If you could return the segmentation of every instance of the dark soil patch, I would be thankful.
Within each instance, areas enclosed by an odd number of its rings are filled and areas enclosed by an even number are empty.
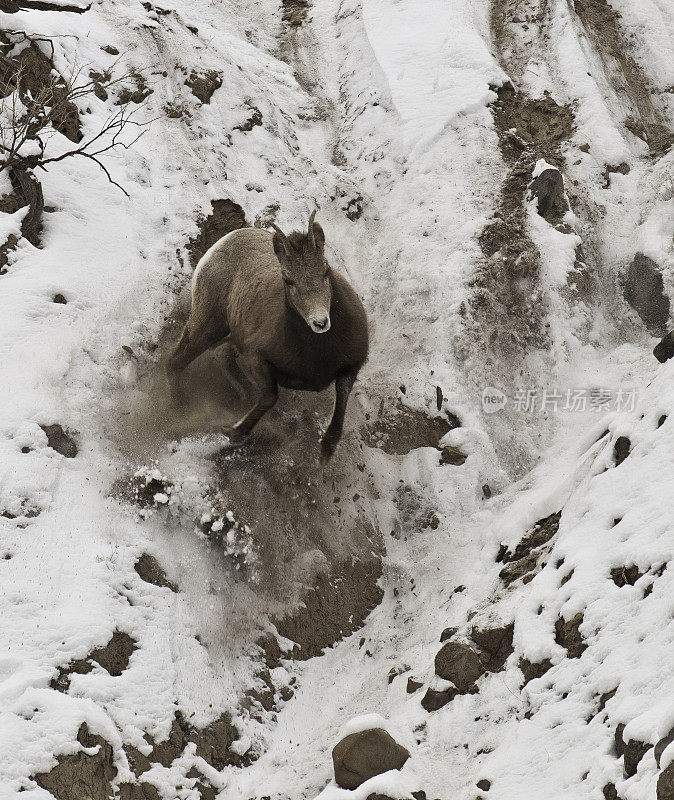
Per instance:
[[[178,592],[178,587],[168,579],[165,572],[155,557],[147,553],[143,553],[136,562],[134,569],[141,579],[146,582],[162,588],[168,588],[174,592]]]
[[[307,19],[308,13],[312,5],[311,0],[282,0],[282,20],[291,27],[298,27],[305,23]]]
[[[192,71],[190,75],[185,81],[185,85],[189,87],[193,95],[203,104],[209,104],[213,94],[222,84],[222,74],[214,70],[210,70],[203,72]]]
[[[327,574],[319,576],[315,586],[302,597],[304,606],[294,613],[276,622],[278,633],[294,642],[298,645],[292,650],[292,657],[299,660],[305,660],[321,654],[324,648],[331,646],[360,628],[369,614],[383,599],[383,591],[377,582],[381,574],[382,567],[379,558],[367,562],[350,560],[336,566]]]
[[[549,543],[558,531],[561,515],[560,511],[538,521],[530,533],[520,541],[512,553],[507,550],[501,552],[499,560],[507,565],[498,574],[507,587],[520,578],[527,584],[534,576],[543,556],[550,552],[552,548]]]
[[[569,658],[579,658],[587,648],[579,628],[583,621],[583,615],[580,613],[568,622],[560,617],[555,624],[555,641],[566,649]]]
[[[544,659],[539,662],[532,662],[527,659],[523,658],[519,661],[519,666],[523,674],[524,680],[523,686],[532,680],[540,678],[553,667],[552,662],[548,659]]]
[[[155,475],[153,470],[140,470],[130,477],[120,479],[113,484],[112,494],[119,499],[139,506],[143,508],[157,508],[160,504],[156,498],[158,496],[170,496],[173,490],[173,484],[164,477]]]
[[[246,103],[251,113],[244,123],[235,126],[233,130],[239,131],[245,133],[252,131],[254,127],[261,126],[263,118],[260,110],[249,101]]]
[[[611,577],[616,586],[621,587],[628,585],[632,587],[641,576],[646,573],[641,573],[636,565],[615,567],[611,571]]]
[[[440,440],[446,433],[460,426],[460,420],[449,412],[446,417],[438,415],[431,417],[422,412],[409,408],[397,399],[392,405],[387,406],[382,402],[377,420],[369,424],[362,430],[363,440],[368,446],[378,448],[387,454],[398,455],[405,455],[418,447],[437,447]]]
[[[253,754],[238,755],[230,750],[230,745],[241,736],[227,711],[203,729],[192,726],[178,710],[175,714],[167,739],[156,743],[147,733],[144,737],[152,747],[151,753],[146,756],[134,747],[126,745],[124,748],[131,767],[136,777],[140,777],[156,763],[168,769],[175,760],[181,756],[185,748],[190,744],[196,744],[196,755],[202,758],[214,769],[221,770],[228,766],[242,767],[251,763],[254,758]]]
[[[539,285],[540,255],[527,233],[525,201],[536,161],[541,158],[560,168],[564,165],[560,147],[573,133],[573,116],[570,108],[558,104],[547,94],[541,99],[531,99],[508,83],[497,89],[497,99],[492,106],[502,156],[509,170],[502,188],[498,207],[491,222],[485,227],[479,237],[479,243],[485,258],[485,264],[471,285],[472,292],[468,307],[462,307],[462,315],[471,315],[475,332],[482,338],[482,346],[508,360],[519,361],[532,347],[546,349],[550,343],[545,321],[548,309],[548,303]]]
[[[636,135],[645,140],[652,155],[659,156],[668,151],[674,141],[674,136],[660,113],[653,104],[649,82],[639,66],[630,54],[631,46],[621,27],[621,15],[605,0],[575,0],[569,4],[582,23],[604,63],[609,62],[608,77],[612,78],[612,73],[616,74],[615,89],[620,96],[630,98],[633,110],[633,117],[625,121],[626,126]]]
[[[248,227],[243,209],[239,205],[228,199],[211,201],[212,213],[200,221],[200,233],[188,243],[187,248],[192,266],[195,267],[206,251],[222,237],[233,231],[241,228]]]
[[[648,257],[641,253],[637,253],[630,264],[625,278],[624,293],[625,299],[637,312],[639,316],[650,332],[655,336],[663,336],[666,330],[670,312],[670,303],[669,298],[665,292],[662,274],[658,264]]]
[[[118,771],[113,764],[113,750],[111,745],[101,737],[90,733],[85,723],[81,724],[76,740],[85,748],[94,748],[98,747],[98,751],[91,755],[83,751],[70,755],[57,757],[57,764],[48,773],[39,773],[33,776],[36,783],[54,796],[58,800],[108,800],[113,794],[111,783]]]
[[[87,674],[92,671],[94,662],[98,664],[109,672],[109,674],[116,677],[120,676],[127,667],[132,654],[137,648],[137,642],[125,632],[115,631],[109,642],[103,647],[94,649],[86,658],[73,661],[66,666],[59,668],[59,673],[50,683],[51,688],[64,692],[68,691],[70,684],[70,674]]]
[[[47,90],[53,94],[53,99],[50,105],[53,109],[50,116],[54,128],[75,143],[80,142],[82,138],[77,107],[72,103],[65,103],[64,99],[67,93],[67,87],[64,79],[57,75],[51,59],[42,52],[35,42],[31,42],[29,46],[24,48],[19,54],[11,57],[3,56],[0,60],[0,92],[7,97],[16,87],[17,76],[19,79],[18,90],[22,100],[27,100],[29,95],[34,98],[42,97]],[[15,43],[5,34],[0,34],[0,40],[8,50]]]
[[[60,424],[53,424],[51,425],[39,425],[47,437],[47,442],[48,446],[67,458],[73,458],[77,456],[78,450],[76,443],[72,436],[66,432]]]
[[[124,85],[120,90],[115,101],[115,105],[125,105],[129,103],[137,104],[141,104],[149,95],[153,93],[152,89],[148,87],[145,77],[139,73],[134,72],[130,75],[130,79],[134,85]]]

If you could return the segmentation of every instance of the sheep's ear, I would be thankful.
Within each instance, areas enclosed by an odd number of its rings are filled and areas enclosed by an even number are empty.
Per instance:
[[[313,226],[313,232],[315,244],[317,249],[323,250],[325,242],[325,235],[320,223],[314,221]]]
[[[273,236],[273,247],[275,254],[279,261],[283,258],[287,258],[288,254],[286,245],[282,236],[276,231]]]

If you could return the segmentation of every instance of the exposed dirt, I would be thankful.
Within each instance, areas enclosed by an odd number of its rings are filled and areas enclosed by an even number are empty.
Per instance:
[[[282,15],[283,21],[291,27],[298,27],[305,23],[307,19],[308,13],[312,5],[311,0],[282,0]]]
[[[570,108],[558,104],[547,94],[542,98],[533,100],[507,83],[497,89],[498,98],[492,106],[501,151],[508,170],[493,221],[486,226],[479,237],[479,243],[485,258],[484,265],[471,284],[472,294],[468,307],[462,306],[461,312],[485,350],[503,365],[519,364],[531,349],[548,349],[550,341],[546,325],[548,302],[539,284],[540,254],[527,233],[525,202],[535,163],[540,157],[562,170],[564,162],[560,147],[570,138],[573,128],[573,116]]]
[[[58,675],[50,682],[51,688],[61,691],[67,692],[70,685],[70,675],[75,674],[87,674],[92,671],[95,662],[108,671],[111,676],[119,677],[128,666],[130,657],[137,648],[137,642],[126,632],[115,631],[109,642],[104,646],[93,650],[86,658],[73,661],[64,667],[60,667]]]
[[[168,588],[174,592],[178,592],[178,587],[166,577],[166,573],[155,557],[147,553],[143,553],[136,562],[134,569],[141,579],[146,582],[162,588]]]
[[[382,400],[377,418],[362,429],[363,439],[368,446],[378,448],[387,454],[404,455],[419,447],[438,447],[439,440],[448,432],[460,426],[460,420],[453,414],[431,416],[404,405],[399,398],[389,404]],[[453,463],[449,460],[443,463]]]
[[[83,748],[99,748],[93,755],[83,750],[71,755],[57,757],[57,765],[48,772],[35,774],[33,778],[41,787],[49,792],[58,800],[108,800],[113,794],[111,784],[117,773],[117,769],[113,764],[113,751],[111,745],[101,737],[90,733],[85,723],[82,723],[77,736],[77,740]]]
[[[628,98],[632,108],[632,116],[625,119],[625,125],[633,134],[645,140],[653,157],[662,155],[669,149],[674,141],[673,131],[653,102],[653,91],[645,75],[630,53],[631,47],[621,27],[621,15],[605,0],[568,0],[571,11],[577,15],[603,61],[608,77],[612,79],[616,93],[623,98]]]
[[[212,96],[217,89],[222,85],[222,74],[214,70],[210,70],[205,72],[192,71],[184,84],[189,87],[192,92],[202,104],[209,104]]]
[[[579,658],[587,647],[579,630],[580,626],[583,622],[583,617],[582,613],[578,613],[575,617],[568,621],[560,617],[555,624],[555,641],[566,649],[569,658]]]
[[[29,46],[24,48],[20,53],[11,57],[3,55],[0,59],[0,92],[5,97],[15,89],[17,77],[20,76],[19,85],[19,93],[23,99],[29,94],[33,97],[38,97],[46,90],[53,92],[54,101],[51,121],[55,129],[74,142],[79,142],[82,137],[77,107],[72,103],[64,103],[63,99],[67,91],[66,82],[54,70],[54,66],[52,62],[35,43],[31,42]],[[7,49],[11,48],[14,41],[9,39],[6,33],[0,34],[0,40]]]
[[[383,596],[383,591],[377,582],[381,574],[381,560],[373,559],[368,562],[349,560],[333,567],[329,574],[319,576],[315,586],[303,596],[304,607],[276,623],[278,632],[299,645],[291,651],[293,658],[304,660],[319,655],[324,648],[332,645],[361,627],[368,615],[379,603]]]
[[[201,220],[200,225],[200,233],[190,241],[187,248],[192,266],[195,267],[202,256],[220,238],[233,231],[248,226],[243,209],[239,205],[228,199],[221,199],[211,202],[212,209],[211,214]]]
[[[54,424],[50,425],[40,425],[47,437],[47,445],[62,455],[67,458],[73,458],[77,456],[78,452],[77,444],[72,436],[59,424]]]

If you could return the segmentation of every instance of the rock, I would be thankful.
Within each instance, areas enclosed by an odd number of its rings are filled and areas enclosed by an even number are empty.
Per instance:
[[[409,694],[415,693],[419,689],[423,686],[423,683],[416,680],[410,677],[407,682],[406,691]]]
[[[473,688],[476,681],[486,671],[477,652],[467,645],[459,642],[448,641],[435,656],[435,671],[438,676],[453,683],[457,687],[458,693],[467,693]]]
[[[603,788],[602,792],[605,800],[618,800],[618,796],[616,788],[614,784],[609,782]]]
[[[642,742],[638,740],[630,739],[625,746],[624,757],[624,771],[626,777],[631,777],[637,773],[638,765],[643,757],[654,745],[646,742]]]
[[[366,780],[374,776],[388,771],[401,769],[409,757],[409,752],[395,741],[386,731],[380,728],[375,728],[348,735],[337,744],[332,751],[335,779],[340,787],[352,790],[357,788]]]
[[[174,592],[178,591],[177,586],[167,579],[165,572],[158,562],[155,557],[147,553],[143,553],[136,562],[134,569],[141,579],[146,582],[164,588],[168,588]]]
[[[625,743],[623,737],[625,726],[623,723],[617,725],[615,733],[615,746],[618,757],[624,756],[624,769],[625,777],[631,777],[636,774],[639,763],[647,751],[653,747],[652,744],[630,739]]]
[[[555,641],[562,646],[566,648],[569,658],[579,658],[587,648],[579,629],[580,625],[583,623],[583,616],[581,612],[568,622],[559,617],[555,625]]]
[[[458,627],[448,627],[443,630],[440,636],[440,642],[442,643],[448,640],[454,636],[458,631]]]
[[[537,199],[537,207],[539,215],[550,221],[561,218],[569,208],[564,195],[564,182],[561,173],[556,168],[549,168],[544,170],[534,179],[529,188],[532,196]]]
[[[464,464],[467,458],[467,455],[457,447],[450,446],[446,446],[442,448],[440,460],[440,465],[452,465],[459,466]]]
[[[631,442],[629,438],[625,436],[620,436],[616,441],[614,447],[614,454],[617,467],[629,456],[631,448]]]
[[[666,736],[661,739],[656,743],[654,751],[654,755],[658,768],[660,768],[660,761],[665,749],[674,741],[674,728],[672,728]]]
[[[56,293],[53,298],[53,302],[57,304],[67,304],[67,300],[63,294],[61,293]]]
[[[542,677],[548,670],[552,668],[552,663],[548,658],[544,659],[539,662],[531,662],[524,658],[520,658],[519,666],[524,676],[524,685],[525,685],[532,680]]]
[[[613,568],[611,570],[611,577],[616,586],[621,588],[627,585],[633,586],[640,577],[643,575],[635,564],[630,566],[624,566]]]
[[[57,757],[57,764],[49,772],[36,774],[32,777],[38,785],[60,800],[106,800],[113,795],[111,783],[118,771],[113,764],[113,750],[111,745],[100,736],[91,734],[85,722],[81,724],[76,738],[83,748],[99,748],[94,754],[90,755],[82,750],[71,755]]]
[[[453,700],[458,694],[457,690],[452,688],[440,691],[429,688],[425,694],[421,701],[421,706],[428,712],[436,711],[443,707]]]
[[[661,773],[658,779],[656,789],[656,796],[657,800],[674,800],[674,762],[671,762]]]
[[[637,253],[628,269],[624,289],[624,296],[627,301],[637,312],[649,331],[655,335],[663,335],[669,318],[670,308],[670,301],[664,290],[663,278],[659,266],[653,260],[641,253]]]
[[[654,348],[653,353],[657,360],[662,363],[665,362],[674,356],[674,331],[671,331],[663,337],[659,343]]]
[[[480,790],[484,791],[488,791],[491,787],[491,782],[487,779],[480,779],[476,784],[476,785]]]
[[[490,672],[497,672],[501,670],[509,656],[513,651],[514,623],[503,627],[481,630],[476,627],[472,628],[471,638],[478,646],[482,650],[481,661]]]
[[[72,458],[76,457],[78,453],[78,449],[74,440],[63,428],[60,424],[55,424],[51,425],[39,425],[47,437],[48,446],[67,458]]]

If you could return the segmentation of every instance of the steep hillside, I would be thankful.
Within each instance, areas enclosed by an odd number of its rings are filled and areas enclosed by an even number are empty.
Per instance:
[[[49,0],[0,2],[3,163],[0,208],[0,451],[0,796],[64,800],[223,800],[400,800],[546,797],[669,800],[674,794],[671,600],[674,360],[658,363],[650,351],[669,329],[674,261],[674,10],[668,0],[256,0],[66,3]],[[230,451],[220,430],[250,404],[227,376],[227,344],[205,355],[189,369],[190,406],[179,412],[169,402],[163,367],[188,312],[190,276],[201,254],[222,235],[242,226],[301,228],[314,208],[326,232],[328,259],[354,284],[370,315],[372,352],[351,399],[343,442],[329,466],[319,465],[319,439],[331,410],[332,394],[283,393],[244,449]],[[348,790],[334,782],[331,751],[342,735],[381,726],[411,753],[404,765]],[[48,90],[47,114],[10,165],[7,160],[18,87],[20,111]],[[93,140],[101,155],[62,155]]]

